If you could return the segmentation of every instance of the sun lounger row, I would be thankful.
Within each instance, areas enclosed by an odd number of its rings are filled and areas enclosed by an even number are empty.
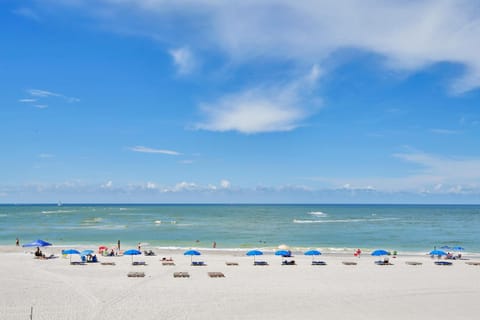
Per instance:
[[[130,272],[126,275],[129,277],[145,277],[145,273],[143,272]]]

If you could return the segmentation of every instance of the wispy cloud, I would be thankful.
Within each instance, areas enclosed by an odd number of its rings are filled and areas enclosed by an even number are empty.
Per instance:
[[[44,159],[53,158],[54,156],[53,154],[43,153],[41,154],[39,154],[38,157]]]
[[[129,34],[149,35],[153,38],[172,43],[187,43],[190,47],[207,45],[240,61],[263,57],[295,61],[300,64],[331,58],[333,54],[342,49],[354,49],[383,57],[385,67],[400,70],[415,71],[439,62],[458,64],[464,66],[464,73],[452,81],[451,88],[456,94],[480,87],[480,43],[477,38],[480,33],[479,6],[476,0],[444,1],[423,0],[415,1],[363,0],[328,1],[311,1],[270,0],[254,1],[222,2],[207,0],[183,0],[179,1],[143,0],[104,1],[92,8],[88,0],[78,0],[74,2],[49,2],[50,6],[60,6],[88,12],[97,19],[106,19],[105,15],[98,15],[99,11],[109,12],[109,25],[114,29],[129,30]],[[179,28],[178,32],[166,32],[173,23]]]
[[[316,82],[321,73],[318,66],[314,65],[306,76],[281,86],[262,86],[249,89],[240,92],[227,95],[212,103],[208,104],[202,104],[201,108],[206,120],[196,125],[198,129],[214,131],[236,131],[248,134],[265,132],[286,131],[292,130],[301,125],[301,121],[305,119],[313,110],[311,102],[306,102],[309,96],[309,92]]]
[[[178,156],[182,154],[176,151],[161,149],[156,149],[148,147],[142,146],[135,146],[128,149],[132,150],[131,151],[143,153],[163,154],[167,155]]]
[[[378,177],[373,176],[361,178],[314,178],[313,180],[320,181],[326,184],[333,188],[349,190],[368,190],[380,192],[399,193],[403,192],[441,194],[480,192],[480,159],[454,158],[444,157],[437,155],[420,152],[395,153],[393,157],[416,166],[413,173],[396,177],[390,177],[386,176]]]
[[[74,97],[70,97],[62,94],[50,91],[38,89],[30,89],[25,92],[31,97],[17,100],[22,103],[28,103],[32,106],[36,108],[43,109],[48,108],[49,105],[45,102],[50,101],[55,101],[49,99],[59,99],[64,102],[71,103],[75,103],[80,101],[80,99]]]
[[[20,99],[17,101],[24,103],[30,103],[38,101],[36,99],[28,98],[23,98],[25,99]]]
[[[169,51],[169,52],[173,59],[174,63],[178,69],[178,73],[182,75],[188,74],[190,73],[195,69],[196,65],[196,61],[191,50],[185,47],[174,49],[173,49]]]
[[[14,14],[19,15],[38,22],[42,20],[41,19],[39,15],[31,8],[25,7],[20,7],[22,8],[15,9],[13,12]]]
[[[34,89],[30,89],[27,91],[30,95],[38,97],[56,97],[61,96],[60,94],[44,90]]]
[[[453,135],[461,133],[458,131],[446,129],[432,129],[429,131],[435,134],[448,135]]]

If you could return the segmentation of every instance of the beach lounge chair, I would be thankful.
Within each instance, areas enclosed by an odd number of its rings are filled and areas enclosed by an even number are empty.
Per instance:
[[[207,266],[207,264],[205,262],[201,261],[192,261],[191,265],[194,266]]]
[[[352,265],[357,265],[357,262],[345,261],[343,261],[342,264],[351,266]]]
[[[448,261],[436,261],[434,262],[436,265],[447,266],[453,265],[453,263]]]
[[[173,275],[176,278],[189,278],[190,276],[188,272],[174,272]]]
[[[226,262],[226,265],[229,266],[237,266],[240,264],[237,262]]]
[[[175,266],[175,263],[172,261],[162,261],[162,265],[165,266]]]
[[[222,278],[226,276],[221,272],[208,272],[208,276],[212,278]]]
[[[469,261],[464,263],[467,263],[465,264],[476,266],[480,266],[480,262],[477,262]]]
[[[135,261],[131,263],[133,264],[131,265],[138,266],[145,266],[147,265],[145,261]]]
[[[255,261],[254,264],[254,266],[267,266],[269,265],[267,261]]]
[[[126,275],[129,277],[145,277],[145,273],[143,272],[130,272]]]
[[[295,260],[283,260],[282,263],[282,265],[296,265]]]
[[[115,262],[102,262],[99,264],[104,265],[109,265],[114,266],[115,264]]]
[[[70,265],[86,265],[86,263],[82,261],[74,261],[70,262]]]
[[[404,262],[408,265],[414,265],[412,266],[422,265],[422,262],[410,261],[409,261]]]
[[[380,261],[375,261],[375,264],[378,265],[383,265],[381,266],[386,265],[393,265],[393,264],[387,261],[379,260]]]
[[[315,260],[310,264],[315,265],[323,265],[321,266],[327,265],[325,261],[315,261]]]

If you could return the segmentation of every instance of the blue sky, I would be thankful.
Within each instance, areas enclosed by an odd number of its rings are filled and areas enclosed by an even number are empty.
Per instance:
[[[51,202],[203,202],[479,203],[480,195],[480,7],[477,1],[300,1],[272,0],[231,2],[207,0],[122,0],[61,0],[3,1],[0,12],[0,136],[0,203]]]

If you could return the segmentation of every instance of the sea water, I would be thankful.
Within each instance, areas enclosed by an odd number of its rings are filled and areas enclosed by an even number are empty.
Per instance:
[[[17,236],[22,244],[39,238],[57,245],[115,245],[119,239],[125,246],[133,246],[140,242],[159,247],[211,247],[214,240],[219,248],[275,248],[280,244],[287,244],[293,248],[320,248],[333,251],[347,251],[357,247],[367,249],[381,248],[400,251],[423,252],[446,245],[463,247],[469,252],[480,252],[480,205],[474,205],[268,205],[141,205],[137,204],[101,205],[53,205],[0,205],[0,244],[14,244]]]

